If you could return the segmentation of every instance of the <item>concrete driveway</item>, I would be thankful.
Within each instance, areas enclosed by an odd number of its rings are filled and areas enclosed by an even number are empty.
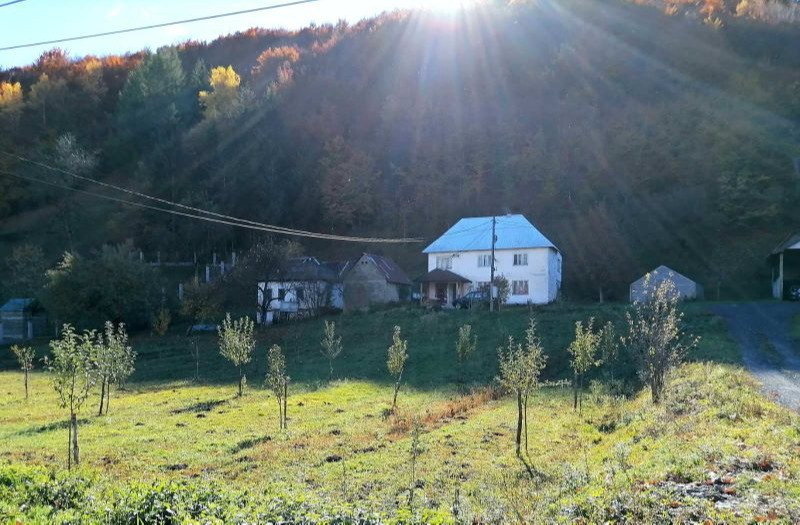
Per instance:
[[[762,384],[765,391],[775,395],[779,403],[800,412],[800,342],[792,340],[789,333],[791,321],[795,316],[800,315],[800,303],[763,301],[723,304],[710,306],[712,312],[726,319],[731,333],[741,344],[744,365]]]

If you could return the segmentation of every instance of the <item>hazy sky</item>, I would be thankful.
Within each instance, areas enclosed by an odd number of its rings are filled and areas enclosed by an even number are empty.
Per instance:
[[[287,0],[240,0],[222,1],[200,0],[26,0],[19,3],[0,8],[0,47],[173,21],[282,3]],[[320,23],[333,22],[343,18],[351,22],[392,9],[424,6],[435,9],[447,9],[459,4],[458,0],[320,0],[314,3],[212,20],[59,44],[73,56],[116,54],[175,43],[188,39],[211,40],[218,36],[256,26],[272,28],[279,27],[291,29],[305,26],[312,22]],[[0,52],[0,68],[30,64],[45,50],[55,46],[51,45]],[[0,0],[1,4],[9,0]]]

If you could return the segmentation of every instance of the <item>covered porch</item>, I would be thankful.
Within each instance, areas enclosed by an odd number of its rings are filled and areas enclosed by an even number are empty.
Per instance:
[[[421,300],[423,304],[437,304],[443,307],[452,307],[455,300],[468,292],[471,288],[471,281],[449,270],[438,269],[434,269],[427,274],[419,278]]]

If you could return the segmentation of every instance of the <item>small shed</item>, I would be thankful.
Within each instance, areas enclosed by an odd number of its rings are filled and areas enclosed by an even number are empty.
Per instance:
[[[769,260],[772,272],[772,294],[775,299],[788,299],[790,294],[796,289],[800,289],[800,234],[796,233],[789,236],[772,251],[769,257]]]
[[[663,265],[662,265],[630,284],[630,302],[637,302],[645,300],[649,292],[664,281],[671,280],[675,285],[680,300],[693,299],[702,299],[704,295],[703,287],[698,283],[687,277]],[[645,284],[648,275],[650,276],[650,280],[646,288]]]
[[[31,298],[14,298],[6,302],[0,309],[0,342],[11,342],[27,340],[47,334],[47,320],[43,310],[37,301]]]

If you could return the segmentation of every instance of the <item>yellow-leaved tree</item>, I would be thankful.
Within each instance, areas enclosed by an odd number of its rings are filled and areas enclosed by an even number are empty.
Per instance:
[[[221,66],[211,69],[210,81],[211,91],[199,91],[199,98],[204,112],[204,116],[207,120],[230,119],[239,115],[243,108],[240,96],[240,77],[231,66],[225,67]]]

